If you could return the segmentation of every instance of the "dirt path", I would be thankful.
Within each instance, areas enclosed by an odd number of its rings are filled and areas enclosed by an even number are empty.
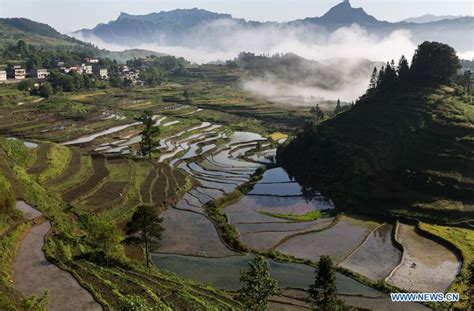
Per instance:
[[[51,227],[50,222],[48,221],[38,225],[34,226],[25,236],[20,245],[17,256],[13,265],[13,276],[16,288],[26,297],[33,295],[42,296],[45,290],[49,290],[50,294],[50,301],[49,310],[54,311],[85,310],[89,311],[102,310],[102,307],[93,299],[92,295],[77,282],[71,274],[58,268],[47,260],[42,249],[44,245],[44,237]],[[41,216],[41,214],[21,201],[17,203],[17,208],[25,214],[25,218],[30,219]]]

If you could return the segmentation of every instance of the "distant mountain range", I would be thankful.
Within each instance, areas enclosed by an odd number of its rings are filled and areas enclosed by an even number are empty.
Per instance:
[[[453,16],[455,15],[443,15],[439,16],[431,14],[427,14],[417,17],[413,17],[402,20],[401,22],[412,23],[424,23],[435,22],[444,20],[448,20],[461,18],[464,16],[459,15]]]
[[[467,51],[474,50],[473,30],[474,26],[474,17],[446,17],[429,15],[394,23],[379,20],[368,14],[361,8],[352,7],[350,1],[346,0],[332,8],[321,17],[310,17],[303,19],[284,23],[247,21],[243,19],[237,19],[228,14],[221,14],[199,9],[179,9],[167,12],[152,13],[145,15],[132,15],[122,12],[117,19],[106,24],[100,24],[92,29],[84,29],[74,32],[72,35],[85,40],[94,41],[98,39],[106,43],[127,46],[134,46],[145,44],[192,46],[200,42],[209,42],[220,36],[226,36],[234,29],[246,31],[264,29],[272,26],[279,30],[294,26],[314,27],[330,33],[342,27],[346,27],[356,24],[366,29],[369,33],[382,37],[396,30],[409,30],[415,43],[426,40],[443,42],[451,45],[460,51]]]

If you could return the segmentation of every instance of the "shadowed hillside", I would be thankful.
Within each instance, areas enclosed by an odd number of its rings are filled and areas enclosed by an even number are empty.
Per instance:
[[[360,99],[353,108],[317,126],[308,124],[287,146],[279,150],[279,159],[289,171],[305,184],[309,190],[317,189],[329,193],[339,209],[357,209],[369,213],[386,213],[431,218],[435,217],[443,221],[468,218],[474,214],[474,163],[473,159],[474,119],[474,108],[471,95],[467,95],[463,87],[448,83],[453,81],[459,62],[453,49],[443,44],[425,42],[418,49],[410,68],[403,58],[399,66],[390,63],[378,73],[374,72],[370,89]]]

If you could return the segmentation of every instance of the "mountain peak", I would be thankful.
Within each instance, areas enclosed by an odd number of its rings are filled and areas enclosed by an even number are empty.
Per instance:
[[[368,14],[361,8],[353,8],[351,5],[349,0],[344,0],[344,1],[333,7],[325,14],[320,18],[320,21],[326,24],[349,24],[356,23],[362,25],[370,24],[378,22],[378,20],[372,16]]]

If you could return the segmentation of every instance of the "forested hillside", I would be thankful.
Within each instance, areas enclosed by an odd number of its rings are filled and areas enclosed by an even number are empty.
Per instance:
[[[24,18],[0,18],[0,47],[10,44],[14,44],[19,40],[25,40],[31,44],[45,46],[69,46],[69,47],[78,45],[87,46],[93,46],[62,34],[57,31],[49,25],[37,22]]]
[[[460,221],[471,218],[474,213],[474,144],[474,107],[471,96],[463,86],[466,78],[457,76],[459,62],[454,50],[447,45],[425,42],[417,50],[410,68],[403,57],[397,67],[393,62],[373,74],[370,87],[366,94],[360,98],[353,108],[317,126],[309,124],[285,147],[279,150],[279,159],[285,167],[311,190],[318,189],[329,193],[339,209],[355,209],[368,213],[382,213],[431,218],[436,218],[440,221]]]

